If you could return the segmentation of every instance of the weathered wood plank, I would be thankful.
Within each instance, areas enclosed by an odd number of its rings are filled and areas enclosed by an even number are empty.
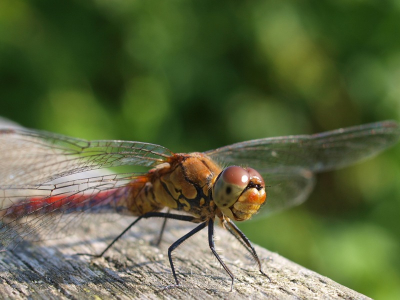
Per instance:
[[[204,230],[184,243],[174,254],[174,261],[182,287],[166,289],[165,287],[174,283],[167,256],[167,249],[170,244],[194,227],[177,222],[170,222],[160,247],[153,246],[151,241],[156,239],[160,223],[153,220],[145,220],[129,232],[126,237],[117,242],[106,254],[104,258],[93,259],[73,254],[82,252],[98,253],[105,248],[110,239],[92,239],[93,232],[103,232],[109,238],[116,236],[121,228],[112,224],[92,224],[81,228],[76,236],[47,242],[40,244],[24,244],[15,249],[0,254],[0,290],[2,299],[56,299],[130,299],[134,298],[153,299],[209,299],[213,298],[292,299],[368,299],[368,298],[312,271],[306,269],[276,254],[256,246],[264,268],[271,278],[271,282],[259,272],[239,243],[234,243],[234,239],[225,230],[217,229],[217,248],[224,249],[222,253],[227,264],[236,277],[234,291],[230,293],[230,279],[209,251],[207,239],[207,231]]]

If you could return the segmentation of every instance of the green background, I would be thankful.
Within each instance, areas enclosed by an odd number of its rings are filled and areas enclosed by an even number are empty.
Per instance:
[[[155,0],[40,1],[2,0],[0,4],[0,114],[27,127],[42,129],[88,139],[119,139],[136,140],[161,144],[176,152],[202,151],[249,139],[294,134],[313,133],[387,119],[400,120],[400,1],[343,1],[223,1]],[[302,265],[369,296],[382,299],[400,299],[400,163],[400,145],[374,159],[354,167],[319,175],[316,189],[306,204],[269,218],[243,223],[241,227],[251,240]]]

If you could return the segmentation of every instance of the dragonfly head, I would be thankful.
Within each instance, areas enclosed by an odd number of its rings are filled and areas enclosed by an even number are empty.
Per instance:
[[[244,168],[237,166],[231,166],[224,169],[219,175],[213,185],[213,198],[214,202],[222,212],[223,214],[236,221],[243,221],[248,219],[257,212],[266,199],[265,184],[260,174],[255,170],[251,168]]]

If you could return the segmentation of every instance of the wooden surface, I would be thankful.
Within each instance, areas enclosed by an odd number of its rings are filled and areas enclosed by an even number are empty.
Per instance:
[[[166,288],[173,280],[167,256],[168,246],[191,229],[193,225],[176,222],[168,222],[162,244],[158,247],[151,245],[157,236],[161,220],[145,220],[132,230],[101,258],[94,259],[74,255],[80,252],[99,253],[129,220],[123,220],[116,223],[106,224],[93,222],[88,226],[81,227],[75,236],[38,244],[25,243],[12,250],[0,253],[0,290],[2,299],[126,299],[138,298],[147,299],[242,299],[327,299],[370,299],[362,295],[262,248],[256,247],[265,271],[271,277],[272,282],[259,273],[254,263],[250,260],[246,251],[223,229],[217,228],[216,245],[227,264],[236,277],[234,290],[230,293],[230,279],[209,250],[206,229],[190,239],[174,252],[174,260],[181,286],[177,288]],[[105,238],[94,238],[100,231]]]

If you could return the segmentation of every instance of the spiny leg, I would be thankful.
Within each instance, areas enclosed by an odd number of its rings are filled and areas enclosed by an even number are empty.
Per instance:
[[[260,273],[267,277],[271,283],[272,279],[265,273],[262,270],[262,266],[259,258],[255,249],[248,238],[246,236],[231,220],[228,221],[224,220],[224,224],[228,226],[224,227],[243,245],[245,249],[249,251],[253,258],[256,262],[258,264]]]
[[[110,249],[116,241],[117,241],[129,230],[138,222],[142,219],[145,219],[153,217],[159,217],[167,219],[172,219],[190,222],[192,222],[196,219],[193,216],[179,215],[167,213],[157,212],[150,212],[138,217],[135,221],[134,221],[121,233],[99,254],[95,255],[93,254],[81,253],[77,253],[77,255],[84,255],[96,257],[102,257],[106,251]]]
[[[231,226],[236,224],[231,222],[229,223],[225,220],[223,220],[223,224],[224,228],[228,230],[229,233],[233,235],[242,246],[251,254],[253,258],[259,266],[260,268],[260,262],[258,256],[249,241],[246,242],[247,237],[243,234],[245,238],[245,239],[240,235],[241,231],[235,226]]]
[[[214,255],[225,270],[231,278],[232,282],[231,283],[231,292],[233,291],[234,277],[233,273],[232,273],[222,260],[218,254],[215,249],[214,238],[214,220],[210,219],[208,222],[208,234],[209,246]]]
[[[174,250],[181,244],[186,240],[192,236],[206,227],[207,223],[208,222],[204,222],[180,238],[171,245],[168,250],[168,256],[173,276],[176,282],[176,285],[179,285],[179,281],[178,281],[174,266],[172,259],[172,251]]]

